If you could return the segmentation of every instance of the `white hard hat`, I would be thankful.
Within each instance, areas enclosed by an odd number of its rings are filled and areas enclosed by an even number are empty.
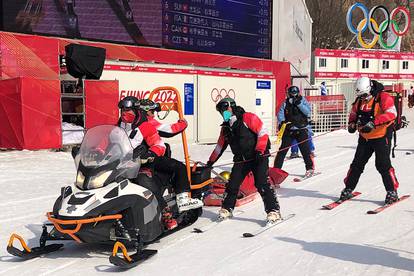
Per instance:
[[[371,82],[370,78],[366,77],[362,77],[358,78],[355,84],[355,88],[356,96],[370,95],[371,89]]]

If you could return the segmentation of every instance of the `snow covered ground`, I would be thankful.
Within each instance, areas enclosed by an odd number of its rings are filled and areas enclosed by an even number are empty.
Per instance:
[[[337,198],[343,186],[343,181],[355,150],[357,135],[351,135],[342,130],[315,139],[317,168],[322,174],[302,183],[292,182],[293,176],[304,173],[304,162],[300,159],[286,161],[284,169],[291,174],[278,191],[282,214],[296,213],[295,217],[257,237],[246,239],[241,237],[242,233],[256,229],[262,225],[265,215],[261,199],[240,208],[243,212],[232,220],[223,223],[203,234],[191,233],[192,228],[207,225],[216,214],[218,208],[205,207],[203,216],[193,226],[169,236],[148,247],[159,250],[158,254],[140,266],[121,274],[124,275],[414,275],[414,198],[404,201],[378,215],[367,215],[366,211],[378,207],[385,199],[385,192],[381,179],[374,166],[374,157],[368,164],[357,188],[363,195],[331,211],[321,210],[321,206]],[[41,225],[45,220],[45,212],[50,211],[61,187],[75,180],[75,168],[70,153],[42,151],[0,151],[0,226],[0,275],[103,275],[119,271],[108,262],[110,248],[101,246],[66,244],[62,250],[43,257],[23,262],[6,253],[6,244],[10,234],[15,231],[25,237],[30,246],[36,246],[41,232]],[[399,131],[396,158],[392,160],[401,186],[399,190],[400,195],[414,194],[414,144],[414,115],[411,111],[406,114],[412,122],[411,128]],[[190,150],[192,160],[206,161],[213,146],[191,145]],[[218,163],[226,163],[232,159],[227,151]],[[180,159],[179,145],[173,145],[173,151]]]

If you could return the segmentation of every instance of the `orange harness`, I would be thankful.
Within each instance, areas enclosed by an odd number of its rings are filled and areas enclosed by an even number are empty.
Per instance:
[[[384,113],[384,112],[381,108],[378,100],[379,96],[377,96],[372,98],[368,101],[362,100],[358,100],[357,105],[358,103],[358,108],[357,112],[358,116],[358,120],[366,121],[369,116],[369,120],[374,120],[375,117]],[[361,126],[358,126],[358,130],[361,136],[367,140],[375,139],[384,137],[387,132],[387,128],[394,122],[389,122],[385,124],[375,126],[375,127],[371,132],[367,133],[363,133],[360,131],[362,127],[366,122],[363,122]]]

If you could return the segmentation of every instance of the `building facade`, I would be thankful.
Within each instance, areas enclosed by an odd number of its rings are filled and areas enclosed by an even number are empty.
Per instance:
[[[321,49],[315,49],[314,54],[314,82],[317,87],[323,82],[325,82],[328,90],[328,95],[342,94],[346,94],[352,89],[354,80],[362,76],[366,76],[379,81],[386,85],[401,83],[407,88],[414,84],[414,53],[406,52],[393,52],[378,50],[343,50]],[[315,90],[311,92],[316,95],[320,90]]]

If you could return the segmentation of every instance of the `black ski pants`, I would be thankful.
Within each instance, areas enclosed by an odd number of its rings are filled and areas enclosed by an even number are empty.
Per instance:
[[[280,147],[281,150],[277,153],[274,163],[274,168],[282,168],[283,166],[284,160],[289,149],[292,144],[292,140],[296,139],[299,148],[304,160],[305,164],[306,170],[314,169],[314,163],[310,153],[309,142],[303,142],[309,139],[308,131],[305,127],[304,129],[286,130],[282,138],[282,143]]]
[[[154,170],[165,173],[169,175],[173,175],[173,180],[172,185],[175,193],[178,194],[184,192],[190,192],[190,185],[187,174],[186,167],[183,163],[173,158],[165,156],[161,156],[155,158],[153,162],[153,166]]]
[[[273,210],[279,210],[280,208],[275,194],[273,189],[267,181],[269,165],[269,157],[262,157],[257,160],[234,164],[231,173],[229,181],[226,186],[226,195],[224,200],[222,204],[222,208],[229,210],[233,210],[235,206],[239,189],[243,181],[250,171],[254,174],[254,184],[257,189],[263,200],[266,213]]]
[[[358,144],[354,158],[350,166],[347,176],[344,180],[346,187],[352,190],[354,190],[364,169],[366,164],[374,152],[375,154],[375,164],[376,168],[381,175],[386,191],[396,191],[399,185],[393,168],[391,164],[390,156],[391,146],[392,131],[388,131],[386,136],[377,139],[367,140],[361,136],[359,137]]]
[[[161,210],[168,206],[164,199],[162,193],[162,187],[159,185],[157,183],[152,175],[152,173],[147,173],[144,171],[140,171],[138,174],[137,178],[132,180],[132,182],[144,187],[151,191],[153,193],[157,200]]]

